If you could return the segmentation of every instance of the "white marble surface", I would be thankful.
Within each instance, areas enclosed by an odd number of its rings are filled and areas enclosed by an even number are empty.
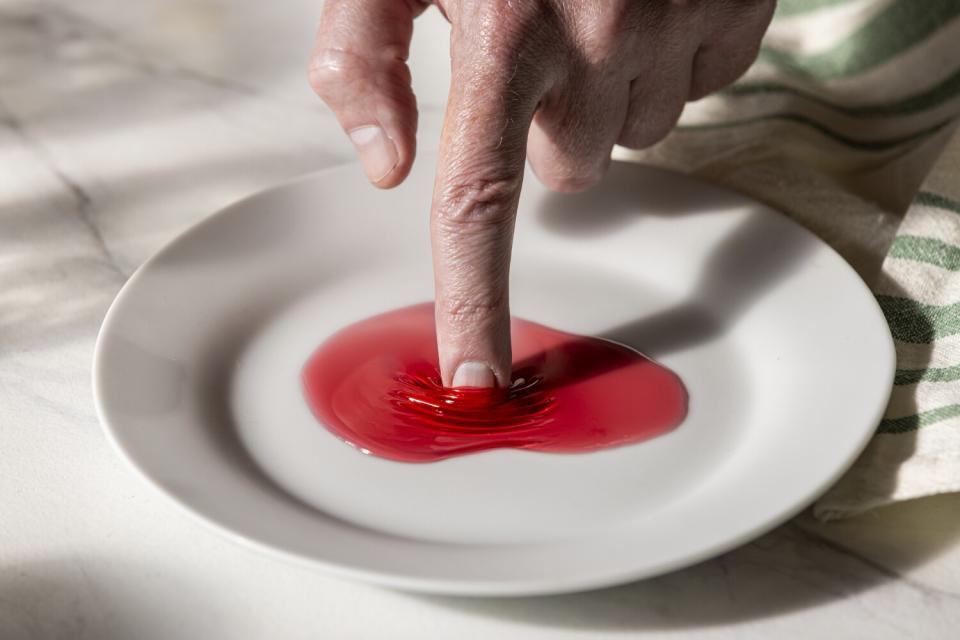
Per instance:
[[[674,636],[697,638],[951,638],[960,624],[960,496],[943,496],[905,504],[837,524],[817,524],[804,516],[733,552],[678,573],[614,589],[555,598],[476,600],[415,596],[335,580],[255,554],[207,531],[132,475],[110,449],[97,424],[90,393],[89,365],[98,324],[122,281],[148,256],[181,230],[229,201],[296,174],[349,161],[352,152],[333,119],[306,88],[304,66],[320,2],[233,0],[0,0],[0,638],[141,639],[198,638],[580,638]],[[445,26],[435,13],[421,22],[412,56],[416,89],[421,98],[422,146],[434,146],[446,81]]]

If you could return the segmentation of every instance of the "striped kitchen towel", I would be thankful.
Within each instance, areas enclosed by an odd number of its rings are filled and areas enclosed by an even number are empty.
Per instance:
[[[781,0],[757,62],[743,78],[727,90],[688,106],[676,130],[658,146],[642,152],[617,149],[615,157],[652,163],[690,172],[750,194],[788,213],[834,247],[872,287],[895,337],[898,362],[893,396],[874,438],[850,471],[814,507],[815,516],[824,519],[843,517],[896,501],[960,490],[960,131],[960,0]]]

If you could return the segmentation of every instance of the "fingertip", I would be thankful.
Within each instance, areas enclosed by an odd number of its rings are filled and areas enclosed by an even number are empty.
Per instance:
[[[563,193],[576,193],[584,191],[598,184],[603,178],[609,163],[609,159],[597,166],[582,166],[574,167],[575,171],[550,158],[544,158],[537,153],[528,153],[528,159],[533,173],[542,184],[552,191]]]
[[[561,193],[578,193],[586,190],[596,185],[602,180],[603,170],[573,174],[566,174],[562,175],[544,172],[535,165],[531,163],[532,168],[534,173],[542,184],[553,191]]]
[[[380,189],[391,189],[401,184],[407,176],[399,171],[399,166],[379,180],[370,180],[370,183],[374,186]]]
[[[489,305],[485,304],[452,305],[441,297],[437,300],[435,311],[439,368],[443,385],[452,388],[464,386],[485,387],[506,387],[510,385],[512,369],[512,353],[510,341],[510,309],[504,304]],[[478,284],[500,288],[502,283],[458,281],[458,272],[446,273],[441,269],[438,282],[457,289],[467,289]],[[469,297],[475,300],[485,295],[478,293]],[[490,265],[476,264],[481,270]],[[505,301],[506,292],[504,288],[503,293]]]
[[[475,361],[468,361],[460,364],[457,368],[452,379],[451,387],[456,388],[493,388],[497,386],[497,380],[492,368],[486,363]]]
[[[397,186],[406,178],[412,164],[412,153],[403,154],[399,144],[380,125],[370,124],[353,128],[347,133],[355,148],[366,176],[372,185],[385,189]]]
[[[557,114],[538,114],[531,127],[527,143],[527,158],[534,173],[542,184],[553,191],[564,193],[576,193],[589,189],[601,181],[609,165],[613,144],[613,132],[592,127],[582,127],[579,134],[573,134],[555,126],[546,128],[551,121],[559,121]]]
[[[399,156],[395,144],[379,125],[363,125],[350,130],[348,135],[356,150],[364,171],[370,181],[375,184],[379,183],[391,173],[398,164]]]
[[[379,180],[370,182],[375,186],[382,189],[390,189],[402,184],[411,171],[415,157],[415,142],[410,142],[406,147],[395,140],[398,157],[397,163],[392,168],[389,172],[382,176]]]

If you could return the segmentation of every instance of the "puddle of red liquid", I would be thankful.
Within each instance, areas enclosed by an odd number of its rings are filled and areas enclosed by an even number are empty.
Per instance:
[[[583,452],[638,442],[668,432],[682,422],[687,412],[687,393],[680,379],[673,372],[626,347],[605,340],[568,334],[514,317],[511,328],[514,359],[513,384],[507,389],[452,389],[441,386],[436,345],[433,304],[427,303],[403,308],[363,320],[334,334],[313,353],[302,372],[306,400],[318,420],[338,437],[364,453],[403,462],[427,462],[495,448],[512,448],[561,453]]]

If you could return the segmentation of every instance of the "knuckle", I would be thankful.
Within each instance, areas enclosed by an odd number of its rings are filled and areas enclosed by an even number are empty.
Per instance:
[[[520,188],[522,177],[518,176],[479,178],[452,181],[444,190],[440,197],[437,209],[437,219],[442,224],[457,227],[468,225],[490,225],[501,226],[512,223],[513,211]]]
[[[762,23],[766,23],[771,19],[776,7],[776,0],[741,0],[737,5],[746,15]]]
[[[445,317],[446,325],[455,330],[464,329],[485,331],[496,323],[498,318],[505,312],[507,303],[504,295],[498,295],[491,291],[469,295],[465,293],[459,293],[443,298],[440,302],[440,308]]]
[[[547,12],[547,4],[540,2],[518,2],[514,0],[487,0],[476,4],[476,18],[482,27],[495,27],[497,31],[502,31],[509,37],[518,37],[528,30],[529,26],[533,25],[545,16]]]
[[[481,294],[472,296],[454,296],[444,300],[442,307],[447,317],[469,320],[481,317],[486,317],[503,309],[504,303],[502,296],[498,297],[491,294]]]
[[[366,72],[366,65],[362,58],[346,51],[335,49],[320,49],[313,54],[308,71],[308,78],[310,86],[322,99],[327,100],[333,98],[344,85]]]
[[[555,33],[555,21],[543,2],[518,2],[514,0],[486,0],[478,3],[469,3],[468,16],[454,23],[451,54],[454,60],[468,60],[479,68],[498,69],[507,66],[512,68],[519,59],[535,57],[532,52],[536,51],[539,56],[552,48],[550,36]]]
[[[633,2],[616,2],[608,6],[595,5],[590,9],[591,5],[587,4],[581,11],[585,11],[586,15],[577,16],[577,24],[572,26],[580,52],[590,63],[599,64],[615,59],[624,47],[622,46],[636,30],[642,11]]]

